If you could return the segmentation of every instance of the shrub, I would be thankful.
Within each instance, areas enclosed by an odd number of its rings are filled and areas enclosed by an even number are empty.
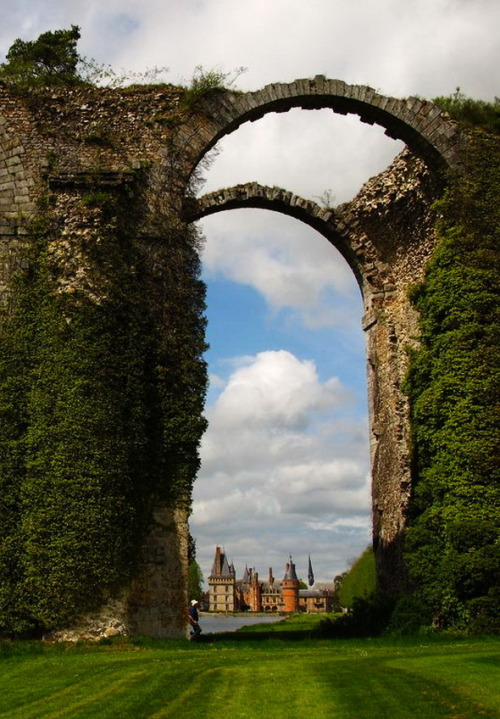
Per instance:
[[[447,97],[438,97],[433,100],[434,103],[449,113],[452,118],[456,120],[461,124],[469,128],[480,128],[494,134],[500,134],[500,99],[496,97],[493,103],[481,100],[475,100],[466,96],[457,88],[455,93]]]
[[[366,598],[355,598],[350,612],[331,618],[327,617],[321,621],[315,633],[316,637],[347,638],[380,636],[388,626],[394,605],[391,601],[384,600],[373,595]]]
[[[338,592],[338,599],[341,606],[351,608],[355,600],[370,597],[375,591],[376,576],[375,573],[375,557],[371,545],[362,553],[358,559],[354,561],[351,567],[343,576]]]

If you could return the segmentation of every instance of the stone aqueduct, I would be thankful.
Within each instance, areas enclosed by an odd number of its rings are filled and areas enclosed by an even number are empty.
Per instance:
[[[134,91],[83,89],[50,92],[35,108],[0,88],[0,303],[5,309],[9,301],[9,284],[27,225],[36,212],[39,199],[50,190],[66,243],[83,235],[96,238],[100,228],[85,224],[85,217],[76,217],[74,198],[92,187],[128,184],[143,205],[142,229],[145,237],[152,237],[159,221],[176,226],[217,212],[243,207],[257,207],[287,214],[313,227],[343,254],[355,275],[363,297],[367,361],[373,489],[373,532],[380,588],[387,593],[396,592],[405,584],[401,547],[412,483],[407,405],[401,387],[406,367],[406,348],[417,332],[417,319],[406,294],[410,285],[421,279],[435,242],[430,206],[440,192],[446,170],[456,167],[462,138],[456,126],[438,107],[417,97],[401,100],[383,96],[370,88],[319,77],[284,84],[272,84],[256,92],[217,91],[201,99],[188,114],[179,110],[180,92],[155,87]],[[309,110],[331,108],[336,114],[356,113],[363,122],[383,126],[389,136],[403,141],[407,148],[384,173],[368,181],[356,198],[334,210],[322,208],[283,189],[264,187],[252,182],[195,199],[188,191],[190,177],[204,155],[224,136],[248,121],[254,121],[271,112],[285,112],[296,106]],[[103,608],[102,622],[117,614],[132,633],[174,637],[183,631],[188,510],[158,505],[138,576],[112,606]],[[106,145],[89,141],[103,128],[112,133],[115,141]]]

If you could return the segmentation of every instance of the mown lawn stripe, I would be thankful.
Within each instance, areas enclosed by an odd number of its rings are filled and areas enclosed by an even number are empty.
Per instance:
[[[497,663],[500,652],[500,642],[493,640],[424,645],[416,643],[399,644],[389,639],[363,642],[252,640],[198,644],[161,642],[139,649],[133,645],[87,648],[63,651],[49,647],[33,655],[27,653],[0,659],[0,717],[10,719],[117,719],[221,719],[253,719],[257,716],[271,716],[275,719],[288,719],[292,716],[312,716],[317,719],[477,719],[499,717],[500,678]]]

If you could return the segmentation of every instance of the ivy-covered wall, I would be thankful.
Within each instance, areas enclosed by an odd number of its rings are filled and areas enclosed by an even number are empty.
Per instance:
[[[181,219],[189,172],[214,139],[214,117],[218,116],[217,133],[236,127],[234,118],[260,95],[218,92],[207,107],[185,105],[186,91],[166,86],[112,90],[92,87],[54,88],[19,96],[0,86],[0,478],[2,494],[0,552],[0,632],[39,634],[95,618],[95,630],[122,631],[159,636],[181,635],[185,625],[188,543],[187,521],[192,485],[198,466],[198,444],[205,425],[202,414],[206,382],[204,361],[204,290],[199,278],[198,232]],[[431,205],[443,188],[435,174],[408,152],[399,157],[386,172],[368,182],[355,200],[338,209],[337,218],[357,258],[365,303],[373,481],[373,521],[379,590],[388,595],[407,589],[405,566],[409,568],[419,615],[442,622],[488,621],[495,606],[497,519],[489,507],[496,498],[493,470],[496,324],[492,306],[497,245],[498,148],[483,134],[463,146],[463,167],[437,211],[442,218],[439,247]],[[401,385],[408,366],[407,345],[417,343],[418,312],[422,318],[421,349],[413,352],[406,399]],[[313,83],[302,81],[279,92],[310,92]],[[438,120],[437,130],[460,137],[446,120]],[[422,280],[428,265],[426,280],[409,301],[408,286]],[[408,400],[412,409],[413,461],[411,465]],[[411,117],[422,121],[417,108]]]
[[[399,604],[398,621],[409,625],[434,623],[437,628],[451,626],[479,631],[499,631],[500,603],[500,412],[500,319],[499,315],[500,239],[500,148],[497,136],[477,130],[470,134],[468,145],[463,151],[461,172],[454,175],[443,199],[435,205],[439,242],[427,269],[424,282],[413,289],[412,299],[420,314],[421,347],[412,354],[407,386],[410,401],[414,448],[414,482],[410,526],[407,532],[405,556],[413,586],[413,593]]]
[[[110,109],[94,89],[66,104],[55,151],[53,134],[43,131],[57,104],[51,97],[44,117],[42,97],[35,98],[38,111],[29,135],[20,139],[32,163],[38,154],[39,163],[31,173],[36,209],[30,216],[14,216],[3,239],[6,262],[1,278],[7,281],[0,332],[0,483],[2,496],[0,558],[0,634],[39,634],[73,624],[119,598],[121,623],[139,633],[182,634],[184,626],[185,587],[183,581],[191,489],[198,467],[198,444],[206,424],[202,414],[206,384],[205,351],[204,287],[200,280],[199,231],[176,218],[166,197],[165,180],[171,177],[171,167],[155,172],[147,155],[139,163],[134,145],[123,140],[130,117],[126,115],[121,140],[102,148],[83,131],[87,125],[73,115],[77,104],[98,100],[92,118],[103,123]],[[156,607],[154,623],[147,618],[155,601],[171,608]],[[160,569],[152,579],[143,568],[151,563]],[[177,577],[175,582],[157,579],[163,572]],[[166,142],[161,123],[155,143]],[[124,102],[132,105],[130,95],[124,94]],[[47,142],[45,155],[39,150]]]

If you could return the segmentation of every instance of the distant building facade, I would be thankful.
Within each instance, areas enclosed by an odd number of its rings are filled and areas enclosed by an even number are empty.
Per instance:
[[[237,581],[233,564],[229,562],[224,549],[217,546],[212,571],[209,577],[209,612],[233,612],[238,611],[284,613],[292,613],[302,611],[310,613],[325,613],[332,610],[332,593],[327,589],[300,589],[300,582],[291,556],[286,564],[283,579],[277,582],[270,567],[267,581],[260,580],[258,572],[246,567],[242,578]],[[311,561],[309,558],[308,580],[311,586],[314,582]]]
[[[221,547],[216,547],[216,552],[211,574],[208,579],[209,587],[209,611],[218,612],[233,612],[239,609],[237,601],[235,588],[236,584],[235,573],[233,565],[228,562],[225,552]]]
[[[332,592],[327,589],[307,589],[305,590],[299,590],[299,610],[308,613],[324,613],[331,612],[333,608]]]

